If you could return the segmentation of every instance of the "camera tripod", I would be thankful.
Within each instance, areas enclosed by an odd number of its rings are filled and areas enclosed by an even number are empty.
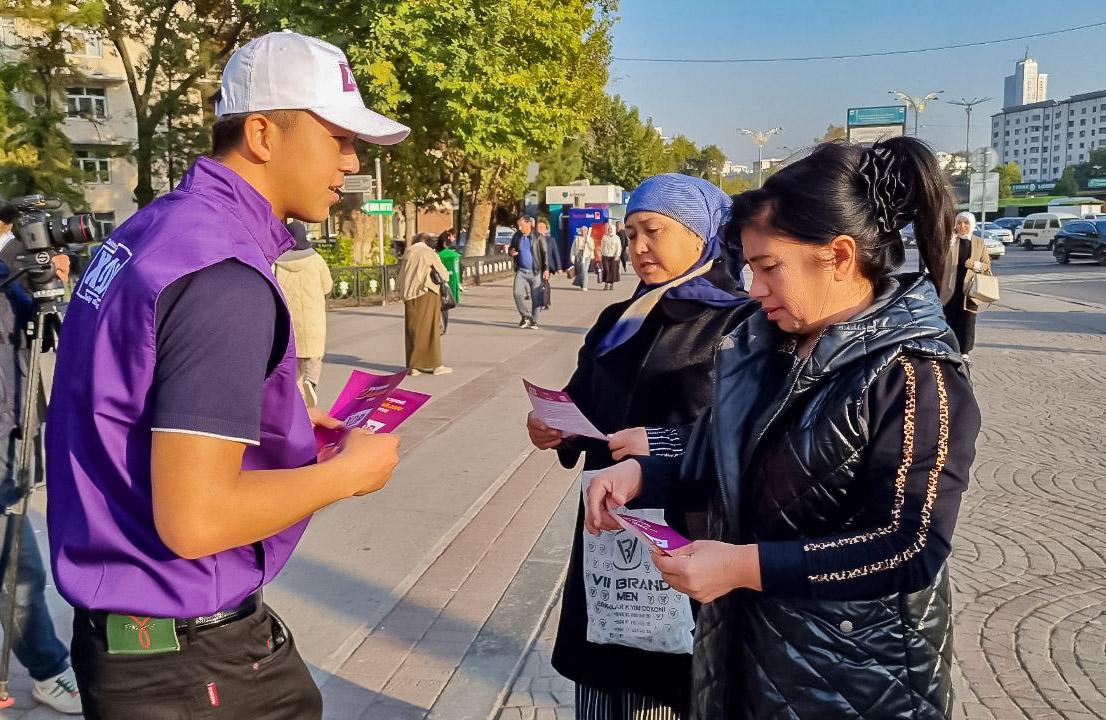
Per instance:
[[[52,288],[32,289],[35,314],[25,327],[25,335],[30,347],[25,384],[22,395],[21,420],[19,431],[19,451],[14,475],[17,498],[13,504],[3,508],[1,525],[8,556],[2,570],[2,592],[0,596],[0,623],[3,629],[3,644],[0,650],[0,710],[15,703],[8,690],[11,651],[14,640],[14,622],[19,554],[24,523],[31,496],[36,488],[33,461],[39,425],[46,398],[46,390],[42,367],[42,355],[55,347],[61,320],[57,307],[58,290]],[[28,271],[24,270],[14,274],[0,284],[0,293],[4,293],[13,282]]]

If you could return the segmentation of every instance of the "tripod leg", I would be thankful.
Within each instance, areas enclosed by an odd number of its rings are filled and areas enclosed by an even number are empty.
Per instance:
[[[3,604],[0,620],[4,631],[3,644],[0,650],[0,707],[12,703],[8,688],[10,669],[10,657],[15,634],[13,626],[16,598],[17,576],[23,525],[34,483],[32,475],[32,464],[39,419],[38,415],[40,395],[44,390],[41,372],[41,355],[46,339],[56,328],[56,313],[39,311],[32,329],[32,339],[26,385],[23,396],[20,448],[15,476],[19,499],[7,517],[5,538],[8,555],[2,578]]]

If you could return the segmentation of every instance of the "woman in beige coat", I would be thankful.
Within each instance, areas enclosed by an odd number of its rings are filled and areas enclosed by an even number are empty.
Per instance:
[[[964,361],[970,363],[969,353],[974,349],[976,317],[981,308],[966,292],[977,273],[991,274],[991,261],[982,238],[972,234],[977,223],[974,214],[963,211],[956,216],[953,241],[949,247],[941,289],[941,297],[947,322],[957,338]]]
[[[326,296],[333,290],[333,282],[327,263],[308,243],[305,226],[297,221],[290,224],[289,228],[296,240],[296,245],[278,258],[275,264],[276,278],[286,298],[291,315],[296,344],[298,367],[297,382],[308,406],[313,408],[317,403],[316,388],[320,380],[326,341]]]
[[[439,286],[434,274],[440,279],[448,278],[449,274],[438,254],[428,244],[433,241],[433,235],[421,233],[414,238],[404,254],[400,271],[400,289],[404,302],[404,313],[406,365],[411,376],[425,373],[437,375],[451,373],[452,369],[441,364],[441,299]]]

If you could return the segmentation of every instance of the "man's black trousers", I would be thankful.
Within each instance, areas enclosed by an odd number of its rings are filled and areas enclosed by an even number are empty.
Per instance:
[[[178,632],[181,651],[149,655],[108,655],[104,629],[87,611],[76,610],[71,657],[81,693],[85,720],[304,720],[320,720],[322,713],[322,698],[285,625],[264,603],[253,614],[220,627]]]

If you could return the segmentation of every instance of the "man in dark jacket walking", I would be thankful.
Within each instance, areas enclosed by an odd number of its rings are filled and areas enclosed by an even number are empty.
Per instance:
[[[541,290],[543,281],[549,279],[548,248],[544,237],[533,232],[534,228],[533,218],[524,215],[519,218],[517,224],[518,229],[510,241],[508,253],[514,259],[515,275],[513,290],[515,302],[521,318],[519,324],[520,328],[538,329],[539,325],[537,321],[542,307]],[[529,294],[531,310],[527,310],[527,290]]]

